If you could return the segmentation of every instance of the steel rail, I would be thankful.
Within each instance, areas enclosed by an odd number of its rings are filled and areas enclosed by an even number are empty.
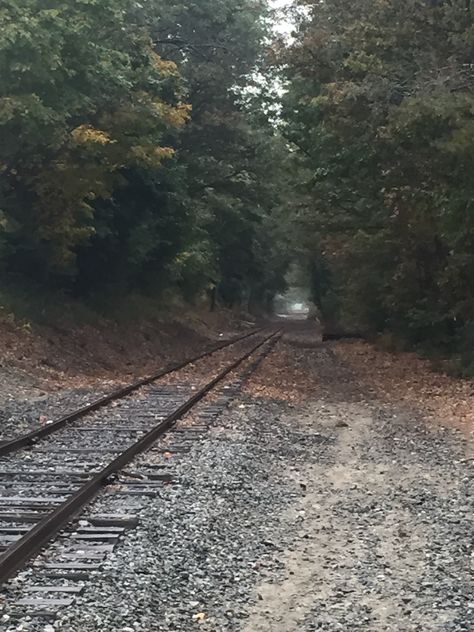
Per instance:
[[[132,461],[139,454],[145,451],[177,421],[199,402],[230,373],[268,342],[270,351],[281,336],[281,332],[277,331],[270,334],[222,371],[202,388],[135,443],[129,447],[83,485],[51,513],[38,522],[31,530],[0,555],[0,584],[4,583],[32,557],[64,527],[68,524],[81,509],[94,498],[97,494],[109,481],[110,477]]]
[[[43,427],[2,443],[0,440],[0,457],[5,456],[25,447],[33,445],[39,440],[52,434],[71,422],[75,421],[96,410],[112,402],[122,398],[141,388],[150,384],[165,376],[173,373],[191,364],[220,350],[237,343],[261,332],[262,328],[219,344],[206,351],[184,360],[174,365],[166,367],[151,376],[141,379],[125,387],[117,389],[78,409]]]

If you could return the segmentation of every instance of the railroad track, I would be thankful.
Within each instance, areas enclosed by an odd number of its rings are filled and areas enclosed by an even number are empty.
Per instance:
[[[77,420],[113,402],[123,398],[136,391],[163,378],[219,351],[258,334],[263,330],[254,330],[243,335],[236,337],[229,341],[225,341],[203,352],[160,370],[152,375],[134,382],[126,386],[113,391],[84,406],[77,409],[42,427],[8,440],[0,440],[0,457],[10,454],[22,448],[33,445],[39,440],[61,429],[69,423]]]
[[[151,450],[159,455],[169,455],[188,450],[237,393],[242,383],[271,350],[281,334],[253,332],[237,339],[119,391],[59,420],[52,431],[25,441],[25,437],[18,438],[14,450],[10,444],[0,461],[0,584],[6,582],[60,532],[59,554],[53,559],[46,553],[45,561],[40,564],[42,574],[38,585],[31,587],[31,594],[13,604],[31,610],[30,616],[53,616],[54,608],[67,606],[80,587],[77,583],[99,568],[101,561],[127,527],[133,526],[136,518],[125,515],[89,515],[86,523],[77,525],[72,520],[105,487],[125,495],[143,497],[156,494],[161,486],[169,480],[170,474],[163,459],[133,472],[124,472],[123,468],[136,462],[137,456]],[[196,423],[179,428],[175,424],[191,411],[195,410],[199,403],[202,409]],[[218,388],[220,392],[214,402],[203,405]],[[241,373],[228,385],[226,379],[238,369]],[[49,578],[55,582],[51,586],[43,583]],[[224,353],[233,357],[220,358]]]

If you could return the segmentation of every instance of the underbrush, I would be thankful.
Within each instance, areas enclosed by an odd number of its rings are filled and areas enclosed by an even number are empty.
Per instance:
[[[178,296],[169,292],[159,297],[145,296],[138,293],[119,294],[115,292],[103,293],[92,296],[85,300],[80,300],[59,291],[48,290],[43,287],[29,286],[21,285],[0,288],[0,320],[24,327],[35,325],[67,328],[68,326],[95,325],[104,324],[104,321],[112,321],[117,325],[129,326],[140,321],[152,321],[172,318],[187,312],[192,308]]]
[[[416,353],[420,357],[429,360],[433,370],[437,372],[444,373],[453,377],[462,378],[470,378],[474,377],[474,347],[469,336],[465,334],[462,336],[457,336],[450,341],[437,344],[432,341],[425,341],[414,345],[408,341],[405,337],[390,332],[386,332],[376,337],[375,341],[378,347],[385,351],[396,353],[411,351]]]
[[[56,292],[33,286],[22,285],[17,287],[5,286],[0,289],[0,309],[1,319],[19,325],[26,326],[33,323],[38,325],[53,326],[68,322],[81,323],[95,323],[100,316],[93,309],[80,301],[76,301],[60,292]]]
[[[350,337],[360,337],[375,343],[378,348],[393,354],[408,352],[414,352],[421,358],[429,360],[433,370],[442,373],[458,378],[474,378],[474,326],[470,324],[466,325],[451,336],[426,336],[416,341],[403,332],[385,331],[377,333],[354,323],[349,317],[343,320],[336,320],[326,324],[325,329],[332,334],[338,334],[339,338]]]
[[[56,357],[56,365],[64,369],[65,358],[71,355],[84,355],[82,350],[87,349],[87,357],[91,364],[105,362],[110,365],[109,356],[115,357],[115,352],[127,353],[134,363],[134,355],[147,358],[150,353],[155,355],[155,359],[162,353],[172,353],[172,346],[179,347],[188,342],[203,344],[223,332],[234,332],[253,325],[253,319],[240,311],[221,308],[211,312],[208,301],[204,298],[191,304],[172,292],[163,293],[159,296],[147,296],[137,293],[106,292],[90,297],[87,302],[63,293],[36,287],[19,284],[4,286],[0,291],[0,334],[12,341],[12,347],[19,345],[25,358],[35,355],[31,345],[36,344],[43,350],[35,354],[49,363],[53,350]]]

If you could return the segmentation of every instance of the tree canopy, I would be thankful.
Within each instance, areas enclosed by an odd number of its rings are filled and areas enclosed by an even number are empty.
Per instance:
[[[474,219],[473,204],[474,22],[470,3],[465,0],[409,0],[405,2],[362,0],[354,4],[339,0],[297,2],[303,9],[293,43],[280,50],[280,60],[289,84],[285,100],[285,135],[298,152],[300,184],[306,195],[301,221],[308,256],[317,272],[314,285],[315,294],[329,317],[342,319],[372,331],[390,331],[411,342],[462,348],[473,332],[474,311],[473,258]]]
[[[26,278],[82,296],[106,291],[160,293],[169,289],[191,300],[214,287],[224,305],[265,306],[284,287],[287,270],[297,261],[311,284],[313,295],[326,319],[373,332],[388,332],[409,343],[462,352],[474,337],[474,217],[473,213],[474,105],[474,24],[470,0],[359,0],[293,0],[294,27],[293,37],[279,40],[272,28],[273,15],[266,0],[140,0],[3,0],[0,10],[0,261],[3,277]]]
[[[211,283],[220,286],[223,300],[234,305],[257,293],[259,302],[267,286],[280,287],[284,276],[268,266],[274,244],[263,235],[279,200],[277,177],[282,153],[280,139],[263,112],[257,93],[245,94],[263,59],[268,27],[267,4],[253,0],[186,3],[179,1],[90,0],[72,3],[61,0],[6,0],[0,9],[0,132],[2,140],[0,148],[0,254],[6,274],[15,273],[82,294],[109,288],[135,288],[156,292],[172,286],[191,298]]]

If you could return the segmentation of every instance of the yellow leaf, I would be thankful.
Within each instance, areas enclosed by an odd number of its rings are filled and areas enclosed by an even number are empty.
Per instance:
[[[183,126],[189,120],[192,107],[188,104],[181,102],[174,106],[169,105],[160,99],[156,99],[152,104],[153,108],[166,123],[174,127],[179,128]]]
[[[164,76],[172,76],[178,74],[178,70],[177,66],[174,62],[170,61],[164,60],[154,51],[150,48],[149,53],[150,61],[153,67],[157,70]]]
[[[205,613],[201,612],[194,615],[193,614],[193,619],[197,621],[201,621],[205,619]]]
[[[74,129],[71,133],[74,140],[79,144],[83,144],[91,142],[96,143],[103,145],[107,144],[112,142],[110,136],[105,132],[101,130],[95,128],[89,125],[84,124]]]

